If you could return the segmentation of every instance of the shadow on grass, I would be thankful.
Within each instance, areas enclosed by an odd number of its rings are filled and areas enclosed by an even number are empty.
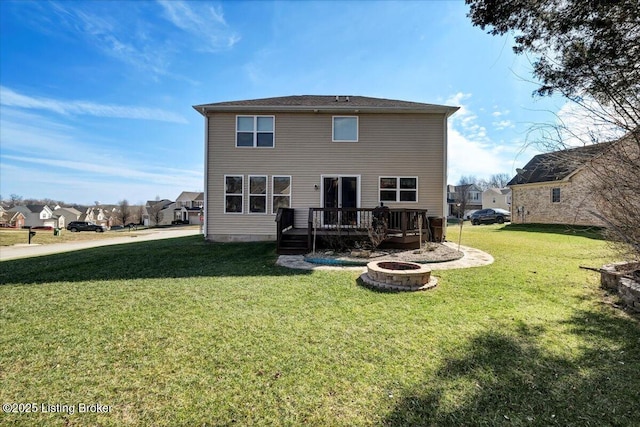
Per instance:
[[[561,343],[551,351],[541,348],[541,343],[546,341],[542,330],[533,330],[522,325],[512,336],[500,331],[490,331],[471,339],[463,357],[447,359],[434,376],[418,387],[401,392],[402,398],[384,422],[386,426],[429,425],[472,425],[476,426],[515,425],[566,426],[637,425],[640,415],[638,400],[640,393],[640,326],[637,320],[604,313],[580,312],[562,326],[571,342],[575,337],[579,343],[570,347]]]
[[[557,234],[571,236],[578,236],[598,240],[606,240],[602,234],[603,228],[592,226],[585,226],[554,224],[508,224],[503,227],[496,229],[497,232],[514,231],[519,231],[550,234]]]
[[[274,265],[276,260],[275,243],[213,243],[204,241],[201,236],[190,236],[186,237],[107,246],[45,256],[5,261],[1,262],[0,285],[11,284],[31,284],[64,281],[113,280],[154,278],[173,278],[223,276],[278,276],[308,274],[308,271],[288,269]]]

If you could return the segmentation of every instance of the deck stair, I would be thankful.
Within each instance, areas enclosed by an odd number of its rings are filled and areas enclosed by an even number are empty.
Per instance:
[[[282,235],[278,245],[278,253],[286,255],[293,255],[306,254],[308,251],[308,238],[306,230],[301,230],[302,232],[295,233],[296,230],[289,230],[289,232]]]

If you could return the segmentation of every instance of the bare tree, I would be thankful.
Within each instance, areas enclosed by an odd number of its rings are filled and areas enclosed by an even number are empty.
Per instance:
[[[143,224],[144,213],[145,213],[144,205],[141,201],[140,204],[136,206],[137,215],[138,221],[137,219],[138,224]]]
[[[459,218],[464,218],[464,213],[466,210],[469,203],[469,197],[470,191],[477,181],[477,178],[474,176],[461,176],[459,181],[455,188],[454,202],[456,207],[456,213]]]
[[[490,178],[488,182],[489,182],[489,188],[502,188],[506,187],[507,183],[510,181],[511,177],[509,174],[505,173],[499,173],[497,174],[493,174]]]
[[[126,225],[128,220],[130,219],[131,215],[129,202],[125,199],[124,199],[120,201],[119,202],[119,209],[117,213],[117,218],[121,221],[123,225]]]
[[[9,203],[11,207],[13,207],[17,205],[19,205],[23,198],[22,197],[22,196],[15,194],[11,194],[10,196]]]
[[[163,208],[163,203],[159,202],[158,202],[149,207],[148,210],[151,222],[150,226],[151,225],[154,224],[152,225],[158,226],[164,218],[164,213],[162,212]]]

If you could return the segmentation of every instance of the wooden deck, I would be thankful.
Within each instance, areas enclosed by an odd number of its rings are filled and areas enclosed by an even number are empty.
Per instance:
[[[316,248],[323,248],[335,246],[349,246],[358,241],[369,241],[369,233],[373,225],[378,224],[383,220],[386,228],[386,239],[381,243],[380,248],[418,248],[423,241],[442,241],[444,237],[443,218],[427,217],[427,211],[418,209],[320,208],[309,208],[309,217],[306,227],[294,227],[294,210],[280,208],[276,217],[277,229],[277,251],[281,254],[298,254],[310,252]]]

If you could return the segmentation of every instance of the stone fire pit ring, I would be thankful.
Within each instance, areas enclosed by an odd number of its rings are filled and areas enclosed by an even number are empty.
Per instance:
[[[362,274],[360,278],[365,285],[372,288],[381,290],[402,291],[414,291],[431,289],[437,285],[437,278],[431,276],[431,269],[424,265],[416,263],[404,261],[387,261],[381,260],[371,262],[367,264],[367,272]]]

